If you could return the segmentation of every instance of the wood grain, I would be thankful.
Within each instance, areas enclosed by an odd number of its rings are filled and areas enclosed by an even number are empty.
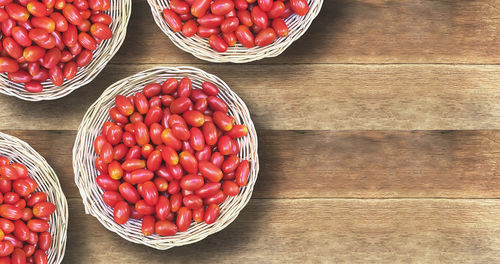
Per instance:
[[[500,129],[500,92],[497,87],[500,82],[500,66],[432,65],[266,65],[266,71],[262,71],[262,66],[255,65],[236,68],[229,65],[219,65],[201,66],[201,68],[222,78],[245,102],[248,106],[257,129],[288,130],[450,130],[467,129]],[[60,100],[36,103],[24,102],[5,96],[0,96],[0,129],[76,130],[86,110],[110,84],[125,77],[160,64],[135,65],[116,65],[109,65],[95,81]]]
[[[261,167],[253,197],[258,198],[332,198],[336,197],[365,198],[401,198],[414,197],[419,198],[434,197],[457,198],[500,198],[500,168],[497,161],[500,150],[500,131],[419,131],[415,132],[371,131],[366,132],[360,131],[333,132],[327,131],[266,131],[259,131],[259,156]],[[47,159],[58,175],[64,191],[68,197],[80,197],[75,185],[71,161],[71,151],[76,133],[72,131],[5,131],[28,142]]]
[[[125,241],[115,234],[108,231],[93,217],[84,215],[80,199],[70,199],[70,215],[68,247],[64,263],[231,263],[239,262],[244,263],[415,263],[498,263],[500,259],[500,200],[418,200],[406,199],[402,200],[314,199],[268,200],[252,199],[236,220],[230,226],[198,243],[165,251],[159,251]]]
[[[126,39],[121,49],[106,68],[93,82],[60,100],[34,103],[21,101],[7,96],[0,96],[0,130],[25,140],[45,157],[57,173],[69,203],[70,217],[67,249],[64,263],[336,263],[500,263],[500,258],[500,129],[500,40],[498,30],[500,23],[500,2],[496,0],[400,0],[325,0],[324,8],[307,33],[280,56],[237,67],[231,64],[212,64],[199,60],[175,47],[154,23],[146,0],[133,0],[133,10]],[[159,251],[127,242],[104,228],[93,216],[85,215],[79,193],[74,183],[71,152],[77,129],[86,110],[108,86],[122,78],[153,66],[193,65],[221,77],[247,103],[258,131],[261,169],[252,200],[232,225],[196,244],[165,251]]]
[[[326,0],[320,14],[306,34],[279,57],[262,60],[258,63],[399,63],[470,63],[495,64],[500,62],[500,39],[498,33],[500,13],[500,3],[496,0],[471,1],[467,0],[406,0],[398,1],[376,0]],[[133,2],[133,10],[125,43],[113,61],[117,63],[174,63],[181,64],[206,63],[176,48],[160,30],[153,20],[149,6],[146,1],[138,0]],[[141,47],[140,51],[136,47]]]

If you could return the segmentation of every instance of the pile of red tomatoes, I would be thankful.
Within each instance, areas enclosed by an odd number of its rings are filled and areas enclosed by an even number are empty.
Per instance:
[[[112,22],[112,17],[102,12],[110,9],[110,0],[0,0],[0,16],[1,30],[3,35],[0,47],[0,73],[6,73],[10,81],[23,84],[28,92],[39,92],[43,90],[42,82],[50,79],[55,86],[61,86],[65,79],[71,79],[75,77],[79,67],[83,67],[89,64],[93,56],[92,51],[96,50],[101,41],[112,38],[112,32],[109,26]]]
[[[94,141],[94,150],[99,155],[94,162],[100,174],[96,179],[97,184],[104,190],[103,201],[114,209],[114,220],[119,224],[125,224],[130,218],[142,220],[142,233],[147,236],[155,234],[162,236],[171,236],[188,229],[192,221],[213,224],[220,214],[219,204],[225,201],[226,197],[238,195],[241,186],[245,186],[248,181],[250,165],[248,160],[243,160],[238,157],[239,145],[236,139],[248,135],[247,126],[236,124],[234,118],[228,114],[228,105],[218,97],[219,89],[211,82],[203,82],[201,89],[193,89],[190,78],[171,78],[162,83],[152,83],[144,87],[142,91],[130,96],[117,95],[115,99],[115,107],[110,108],[109,115],[114,122],[107,122],[103,125],[102,132]]]
[[[44,192],[33,193],[38,185],[29,175],[28,169],[22,164],[18,163],[10,163],[6,157],[0,157],[0,264],[7,263],[32,263],[43,264],[48,263],[48,258],[46,252],[51,247],[52,239],[51,234],[48,232],[50,225],[49,226],[50,215],[57,209],[53,203],[47,201],[47,194]]]
[[[255,46],[264,47],[274,42],[277,37],[284,37],[288,35],[289,30],[287,25],[284,20],[295,13],[300,16],[306,15],[309,10],[309,6],[306,0],[192,0],[171,0],[169,3],[169,8],[163,10],[163,15],[170,28],[175,32],[180,32],[187,37],[191,37],[197,35],[203,38],[207,38],[210,45],[216,52],[225,52],[229,46],[235,46],[237,42],[241,43],[245,48],[251,48]]]

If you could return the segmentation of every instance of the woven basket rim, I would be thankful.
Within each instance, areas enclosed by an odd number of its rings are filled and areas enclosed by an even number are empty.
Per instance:
[[[251,197],[259,169],[257,134],[248,109],[244,102],[219,78],[202,70],[192,67],[183,66],[179,67],[156,67],[137,73],[112,84],[103,93],[88,109],[79,127],[73,150],[73,167],[75,175],[75,182],[82,197],[86,213],[95,217],[102,223],[104,227],[131,242],[145,245],[157,249],[164,250],[174,247],[194,243],[223,229],[236,219],[241,210],[245,207]],[[249,133],[241,142],[240,156],[249,159],[251,167],[248,185],[242,189],[239,195],[228,199],[221,205],[221,215],[215,223],[210,225],[193,223],[188,231],[179,233],[172,237],[144,236],[140,232],[140,221],[131,220],[125,225],[117,225],[112,218],[112,212],[109,207],[105,205],[98,194],[102,193],[95,182],[95,177],[99,174],[92,163],[96,155],[93,151],[93,141],[98,134],[104,121],[108,120],[107,111],[103,111],[103,106],[108,107],[114,106],[114,97],[118,94],[131,94],[142,89],[145,84],[155,81],[165,80],[164,75],[174,75],[179,79],[183,77],[190,77],[193,81],[193,88],[199,87],[200,80],[209,80],[216,84],[224,95],[218,95],[230,105],[230,112],[235,118],[237,123],[243,123],[248,127]],[[234,100],[228,103],[227,98]],[[199,76],[196,81],[193,76]],[[99,123],[89,124],[94,121]],[[245,122],[237,122],[241,120],[245,120]],[[87,168],[86,165],[94,167]],[[135,227],[136,231],[132,231]]]
[[[44,90],[39,93],[31,93],[24,90],[24,84],[20,84],[14,83],[7,79],[7,74],[4,73],[0,74],[0,93],[18,98],[19,99],[29,101],[42,101],[59,99],[88,84],[94,80],[106,66],[123,44],[126,34],[128,24],[131,14],[132,0],[111,0],[111,9],[105,12],[113,16],[113,21],[111,28],[114,37],[99,44],[97,50],[93,51],[94,56],[89,64],[84,67],[78,69],[77,75],[73,79],[64,81],[63,85],[57,87],[53,85],[51,81],[47,81],[43,82]],[[117,8],[114,7],[118,4]]]
[[[7,157],[12,161],[18,162],[22,160],[22,162],[29,170],[30,177],[34,178],[38,185],[37,191],[43,190],[47,193],[49,201],[56,204],[56,210],[50,219],[50,227],[49,231],[52,236],[52,243],[50,249],[47,251],[49,259],[49,263],[61,263],[64,257],[66,247],[68,220],[68,206],[67,201],[56,174],[45,158],[41,155],[27,143],[16,137],[0,132],[0,155]],[[15,151],[15,153],[3,153],[7,151]],[[8,150],[3,145],[4,143],[9,146]],[[43,182],[40,182],[37,178],[42,177]],[[49,185],[47,190],[44,185]],[[30,169],[34,166],[35,170]]]
[[[310,7],[309,13],[302,17],[295,14],[285,20],[290,29],[289,35],[283,38],[279,38],[270,45],[263,47],[256,47],[249,49],[244,47],[239,43],[234,47],[229,47],[225,53],[219,53],[210,48],[208,44],[208,40],[195,35],[194,37],[188,38],[184,37],[181,32],[176,33],[172,31],[166,23],[161,12],[164,8],[169,6],[170,0],[147,0],[150,6],[151,11],[156,24],[169,39],[180,49],[191,54],[197,58],[206,61],[217,63],[246,63],[272,57],[276,57],[282,53],[294,42],[302,37],[306,32],[314,20],[320,12],[324,0],[307,0]]]

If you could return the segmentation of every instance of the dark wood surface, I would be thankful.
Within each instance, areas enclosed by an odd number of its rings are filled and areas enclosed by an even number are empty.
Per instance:
[[[135,0],[125,43],[105,70],[90,84],[57,101],[32,103],[0,95],[0,130],[25,140],[46,158],[58,175],[70,207],[68,242],[64,263],[326,263],[392,263],[397,262],[500,263],[500,147],[500,55],[500,2],[495,0],[444,1],[325,0],[322,12],[305,35],[280,56],[244,65],[207,63],[177,49],[153,22],[147,2]],[[218,75],[247,103],[258,132],[261,169],[251,202],[228,228],[198,243],[165,251],[159,251],[131,243],[108,231],[93,217],[85,215],[82,202],[74,182],[71,153],[77,128],[86,110],[110,84],[139,71],[159,65],[175,66],[190,65]]]

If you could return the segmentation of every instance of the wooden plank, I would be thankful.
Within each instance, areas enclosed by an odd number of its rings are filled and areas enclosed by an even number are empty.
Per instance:
[[[414,132],[370,131],[366,132],[352,131],[339,132],[319,131],[272,131],[264,130],[259,132],[259,147],[260,171],[253,197],[258,198],[321,198],[344,197],[360,198],[423,197],[468,198],[500,198],[500,168],[498,164],[500,149],[500,131],[420,131]],[[47,159],[59,176],[63,189],[68,197],[79,197],[79,193],[74,183],[71,153],[75,135],[75,131],[4,131],[28,142]]]
[[[257,63],[484,63],[491,64],[500,62],[500,40],[498,33],[500,6],[498,0],[464,1],[447,0],[443,1],[421,0],[386,1],[382,0],[326,0],[319,16],[313,23],[308,32],[279,57],[263,60]],[[139,63],[206,63],[175,47],[154,22],[149,5],[144,1],[134,1],[132,14],[125,43],[113,62],[134,64]]]
[[[125,241],[117,235],[106,230],[94,217],[84,215],[80,199],[70,199],[70,211],[69,236],[64,263],[166,263],[233,263],[237,262],[248,263],[498,263],[500,259],[500,200],[374,200],[341,199],[327,200],[319,199],[305,200],[265,200],[253,199],[231,225],[222,231],[194,244],[164,251],[160,251]]]
[[[248,104],[254,123],[258,129],[286,130],[449,130],[462,129],[500,129],[500,91],[497,86],[500,81],[500,66],[408,65],[276,65],[268,66],[264,72],[261,66],[255,65],[242,68],[227,64],[221,65],[202,66],[201,68],[222,78]],[[55,101],[34,103],[15,100],[7,96],[0,96],[0,129],[76,130],[86,110],[99,96],[103,90],[115,81],[143,70],[159,65],[111,65],[105,69],[97,80],[66,97]]]

